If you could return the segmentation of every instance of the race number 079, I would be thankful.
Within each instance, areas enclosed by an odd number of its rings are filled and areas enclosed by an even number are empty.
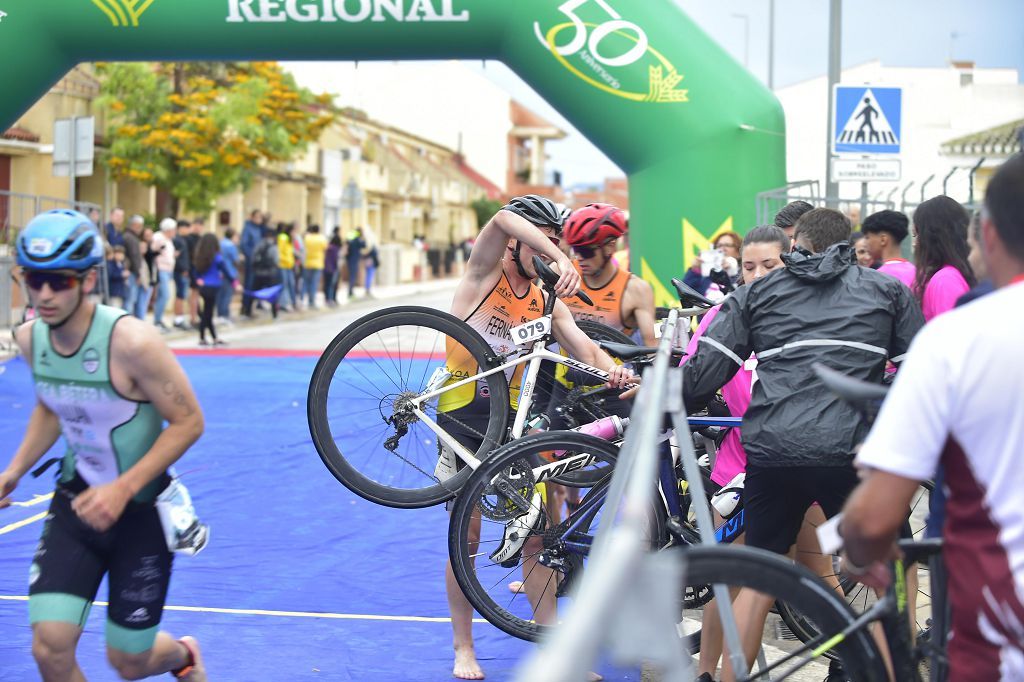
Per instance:
[[[551,326],[551,319],[548,315],[515,327],[509,331],[514,341],[518,346],[540,338],[550,330]]]
[[[649,43],[645,32],[635,23],[625,20],[604,0],[567,0],[557,9],[569,18],[576,30],[572,38],[566,45],[554,46],[557,53],[562,56],[574,54],[586,45],[595,60],[607,66],[626,66],[636,61],[647,51]],[[627,30],[635,32],[637,37],[636,44],[622,55],[615,57],[606,57],[601,54],[599,48],[600,42],[612,32]],[[600,6],[612,19],[597,26],[588,36],[586,23],[574,12],[579,8],[589,2],[593,2]],[[534,23],[535,34],[545,48],[550,48],[538,21]]]

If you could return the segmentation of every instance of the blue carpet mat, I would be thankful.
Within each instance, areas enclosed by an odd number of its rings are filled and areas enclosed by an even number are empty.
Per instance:
[[[442,580],[446,553],[447,516],[443,508],[396,510],[375,505],[350,493],[325,469],[309,439],[305,408],[307,386],[315,357],[249,357],[215,355],[181,357],[206,415],[206,433],[176,466],[212,532],[210,545],[199,556],[177,558],[162,627],[176,635],[193,634],[201,642],[211,681],[369,680],[451,680],[451,628],[446,619],[448,615]],[[27,574],[42,522],[29,520],[45,511],[47,501],[0,511],[0,680],[17,681],[39,679],[31,654],[27,607]],[[22,359],[0,365],[0,466],[5,466],[22,436],[35,400],[29,371]],[[477,651],[489,680],[513,680],[515,667],[533,646],[509,637],[484,622],[475,625]],[[78,649],[80,664],[89,680],[118,680],[105,658],[103,638],[105,608],[95,606]],[[49,474],[40,479],[24,478],[12,499],[25,502],[53,490]],[[638,672],[601,668],[607,680],[639,679]],[[104,582],[96,599],[106,602],[107,588]]]

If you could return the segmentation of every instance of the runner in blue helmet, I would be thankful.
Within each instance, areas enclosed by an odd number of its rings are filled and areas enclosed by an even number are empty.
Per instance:
[[[187,377],[155,328],[121,310],[90,300],[105,247],[99,233],[87,216],[64,209],[44,213],[30,221],[17,239],[17,258],[39,317],[18,327],[14,336],[33,377],[37,398],[23,436],[6,469],[0,470],[0,510],[10,505],[20,479],[34,469],[37,475],[59,461],[59,476],[28,573],[29,609],[33,654],[43,680],[82,680],[75,652],[103,577],[109,581],[106,614],[107,659],[123,679],[140,679],[169,672],[186,682],[206,682],[206,673],[198,643],[191,637],[176,639],[160,628],[174,554],[198,552],[208,537],[201,523],[182,525],[198,532],[182,537],[175,525],[187,494],[168,470],[203,433],[203,416]],[[39,461],[62,436],[67,454],[37,467]]]
[[[18,237],[16,245],[18,265],[24,269],[24,277],[39,315],[52,328],[62,327],[79,308],[84,298],[86,285],[91,291],[95,286],[97,277],[89,275],[93,268],[103,260],[104,254],[103,242],[95,225],[84,215],[76,211],[65,209],[57,209],[39,215],[30,221]],[[44,285],[48,285],[50,295],[74,288],[79,292],[70,309],[56,305],[54,298],[43,294]]]

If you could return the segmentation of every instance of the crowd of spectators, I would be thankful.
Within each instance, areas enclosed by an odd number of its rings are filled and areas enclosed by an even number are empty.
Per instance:
[[[228,226],[219,238],[200,216],[189,221],[166,218],[151,227],[141,215],[126,216],[122,208],[113,208],[102,230],[106,240],[107,301],[141,319],[149,319],[164,333],[174,328],[199,330],[201,344],[219,343],[215,326],[232,325],[238,317],[251,320],[264,313],[276,319],[277,313],[337,306],[339,282],[348,282],[347,297],[353,298],[360,283],[366,296],[370,298],[379,258],[377,245],[361,227],[343,235],[338,227],[327,236],[313,223],[301,234],[294,222],[272,222],[270,214],[253,209],[240,234]],[[99,224],[101,215],[95,209],[90,217]]]

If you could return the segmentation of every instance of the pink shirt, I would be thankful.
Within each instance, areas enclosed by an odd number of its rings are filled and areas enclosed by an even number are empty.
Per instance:
[[[913,289],[916,272],[916,268],[912,263],[904,259],[894,259],[884,262],[878,269],[878,271],[896,278],[903,282],[909,288]]]
[[[733,428],[727,434],[718,451],[711,476],[712,481],[722,486],[730,481],[738,474],[745,471],[747,458],[741,443],[741,429]],[[722,389],[722,394],[731,415],[735,417],[742,417],[750,404],[753,371],[744,365]],[[699,340],[720,310],[721,306],[715,306],[706,313],[688,345],[681,363],[685,363],[688,358],[696,353]]]
[[[942,268],[933,275],[926,285],[922,299],[922,311],[926,322],[941,314],[954,308],[957,300],[970,289],[968,283],[958,270],[952,266],[948,265]]]

